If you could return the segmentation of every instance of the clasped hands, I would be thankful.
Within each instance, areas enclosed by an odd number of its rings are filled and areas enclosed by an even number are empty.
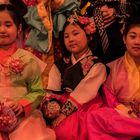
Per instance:
[[[12,109],[16,116],[17,117],[23,113],[24,111],[23,106],[22,108],[22,104],[21,106],[18,102],[10,101],[8,103],[6,102],[0,102],[0,104],[2,104],[8,106]]]
[[[105,24],[106,24],[113,20],[114,18],[115,20],[115,16],[114,15],[116,14],[116,10],[114,8],[110,7],[109,7],[106,5],[105,5],[101,7],[100,10],[102,13],[103,19]]]
[[[62,113],[60,113],[58,117],[52,122],[52,128],[54,128],[58,126],[64,119],[66,119],[67,116]]]

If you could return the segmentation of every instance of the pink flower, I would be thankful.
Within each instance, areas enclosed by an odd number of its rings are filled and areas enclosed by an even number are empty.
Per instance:
[[[16,127],[17,123],[17,119],[15,114],[11,108],[7,106],[4,106],[4,104],[0,102],[0,131],[5,132],[10,132],[11,131]]]
[[[92,39],[92,35],[96,32],[96,28],[95,23],[93,18],[90,18],[86,16],[78,16],[75,12],[75,14],[70,16],[67,20],[68,21],[71,23],[76,23],[78,20],[79,22],[84,28],[86,34],[89,35],[90,39]]]
[[[20,59],[11,59],[11,61],[9,63],[9,67],[11,71],[17,74],[21,74],[21,73],[24,69],[25,66],[22,60]]]
[[[90,23],[90,21],[88,17],[82,17],[80,15],[78,19],[81,24],[85,25]]]
[[[36,4],[36,0],[23,0],[24,3],[28,6],[35,6]]]
[[[91,35],[96,32],[96,27],[93,19],[91,18],[78,16],[80,17],[78,19],[81,24],[84,25],[84,29],[87,35]]]
[[[85,58],[82,60],[81,61],[83,72],[84,75],[86,75],[92,66],[93,64],[93,60],[92,62],[93,58],[94,57],[87,57],[89,58]]]
[[[92,23],[84,27],[85,30],[87,35],[94,34],[92,33],[96,32],[96,28],[94,24]]]

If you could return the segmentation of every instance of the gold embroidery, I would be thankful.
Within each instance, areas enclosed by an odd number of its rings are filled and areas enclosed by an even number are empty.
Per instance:
[[[73,103],[72,105],[72,101],[71,103],[68,99],[62,107],[61,112],[62,113],[67,116],[71,115],[71,114],[77,110],[76,105],[75,107]]]

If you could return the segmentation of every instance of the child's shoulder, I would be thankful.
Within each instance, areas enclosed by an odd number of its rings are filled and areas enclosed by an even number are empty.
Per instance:
[[[30,62],[35,64],[39,66],[42,73],[45,69],[47,64],[40,59],[36,56],[30,52],[21,48],[18,48],[17,52],[15,53],[14,57],[22,59],[23,62],[26,63],[30,63]]]
[[[123,56],[109,63],[107,63],[107,66],[111,67],[109,68],[116,67],[120,67],[121,64],[122,66],[123,60]]]
[[[30,52],[24,49],[20,48],[18,48],[17,52],[20,54],[26,55],[26,54],[33,57],[33,54]]]
[[[35,60],[36,62],[35,56],[30,52],[21,48],[18,48],[18,49],[14,55],[13,56],[13,57],[22,59],[24,61],[28,61]]]

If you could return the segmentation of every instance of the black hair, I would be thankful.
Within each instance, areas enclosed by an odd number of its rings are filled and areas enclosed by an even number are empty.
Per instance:
[[[139,26],[140,28],[140,17],[132,17],[128,19],[125,25],[125,27],[123,31],[123,35],[126,37],[130,29],[133,27]]]
[[[11,4],[0,4],[0,11],[6,11],[4,10],[8,11],[15,24],[17,27],[18,29],[21,23],[21,18],[19,13],[20,13],[18,8],[15,6]]]
[[[20,9],[20,15],[21,19],[22,27],[23,32],[26,31],[26,30],[29,26],[26,22],[24,18],[22,17],[27,13],[28,9],[28,8],[25,3],[21,0],[9,0],[11,4],[19,8],[17,9]]]

